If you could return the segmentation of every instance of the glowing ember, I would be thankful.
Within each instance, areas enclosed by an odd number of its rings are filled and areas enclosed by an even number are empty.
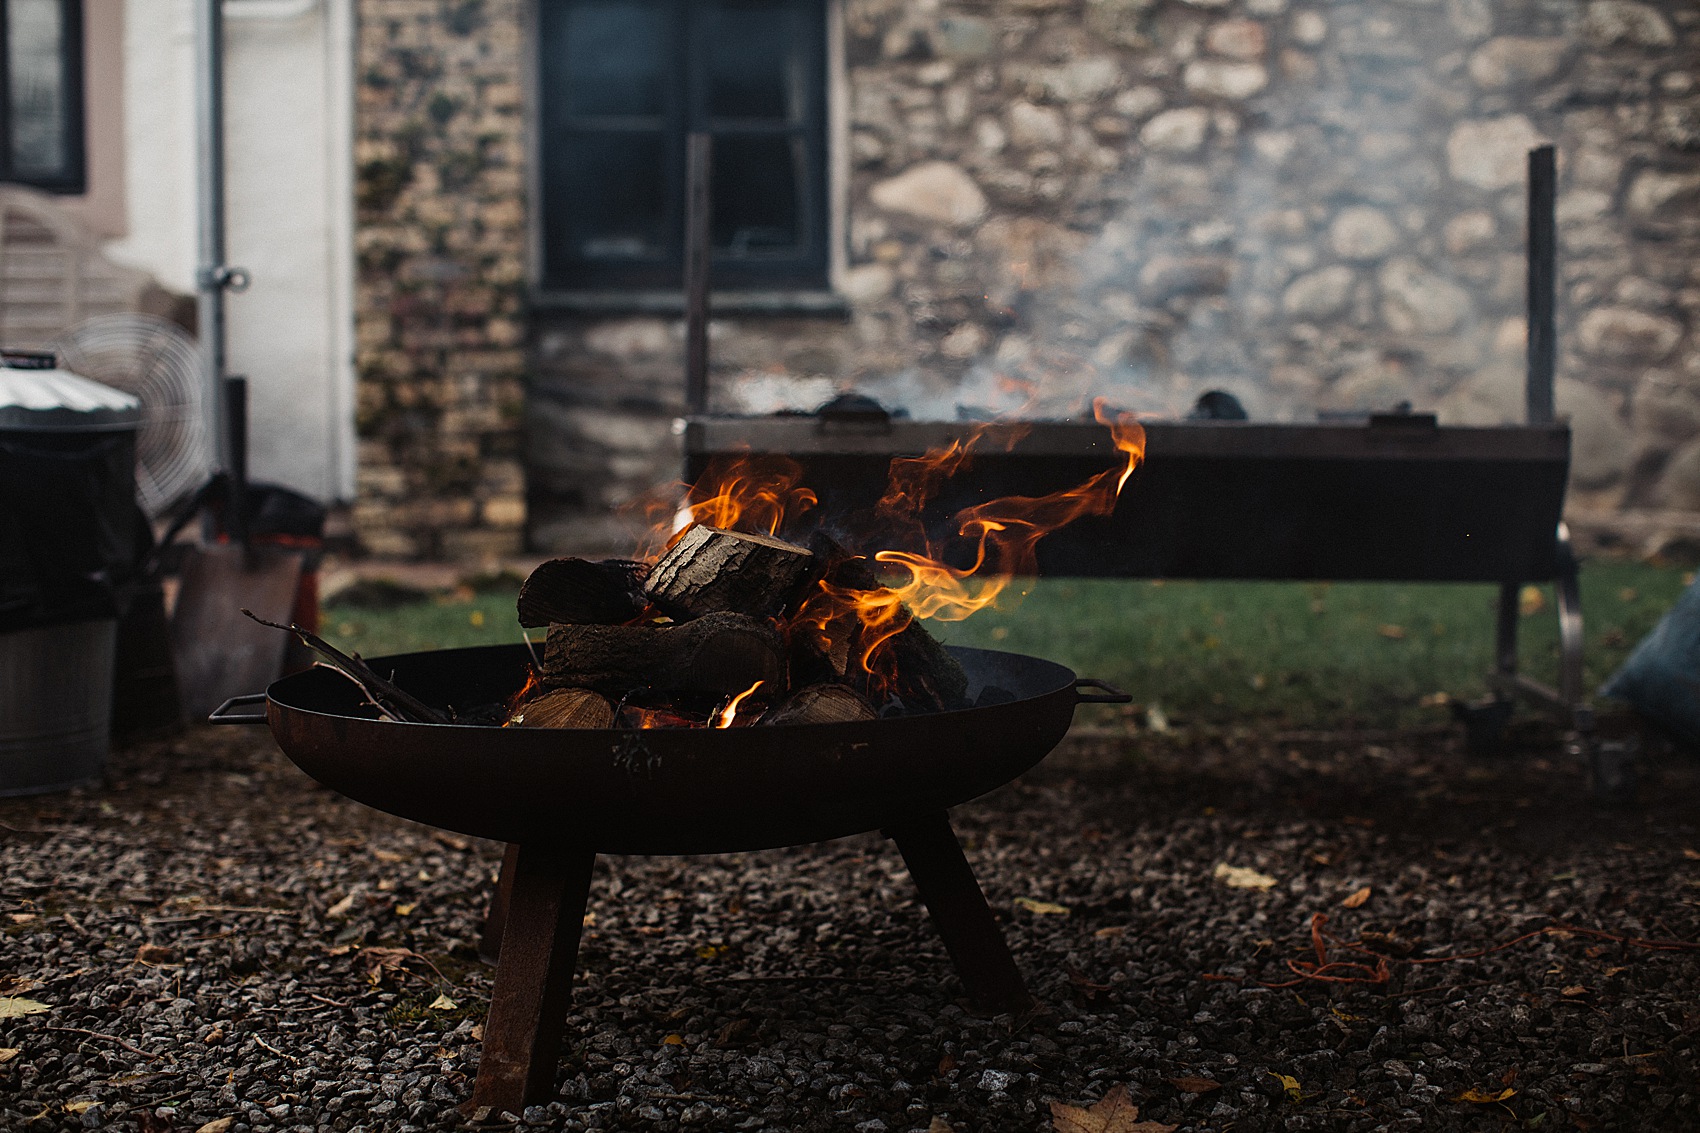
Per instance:
[[[718,715],[714,727],[718,729],[725,729],[731,727],[742,702],[757,690],[765,682],[758,680],[747,689],[733,697]]]

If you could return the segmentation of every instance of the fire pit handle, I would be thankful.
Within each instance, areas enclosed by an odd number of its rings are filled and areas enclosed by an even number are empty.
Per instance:
[[[1102,680],[1090,678],[1077,678],[1074,682],[1078,704],[1123,704],[1132,702],[1131,695]],[[1098,693],[1081,692],[1082,688],[1102,690]]]
[[[232,712],[237,705],[264,703],[267,699],[267,693],[261,692],[235,696],[225,701],[208,716],[208,722],[213,724],[236,725],[263,724],[267,722],[266,712]]]

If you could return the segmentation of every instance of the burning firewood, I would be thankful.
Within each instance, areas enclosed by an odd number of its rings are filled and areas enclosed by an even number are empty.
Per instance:
[[[675,616],[693,618],[716,612],[734,612],[758,617],[780,613],[815,566],[815,555],[808,549],[768,536],[698,525],[692,527],[653,565],[643,591],[655,605]]]
[[[625,560],[592,561],[576,558],[560,558],[543,563],[530,574],[522,586],[517,600],[518,620],[521,627],[538,628],[557,623],[614,625],[629,621],[641,613],[646,601],[641,590],[649,571],[648,564]]]
[[[878,713],[864,697],[848,686],[834,683],[818,683],[795,691],[789,698],[766,713],[759,722],[764,725],[847,723],[877,719]]]
[[[765,620],[723,611],[673,626],[638,625],[616,626],[554,624],[550,627],[541,664],[543,682],[550,687],[589,688],[618,693],[644,687],[684,694],[736,695],[760,680],[770,688],[782,687],[785,668],[784,644],[777,630]]]
[[[579,688],[562,688],[547,691],[523,703],[508,719],[509,726],[540,728],[610,728],[614,721],[614,709],[607,699],[591,690]]]

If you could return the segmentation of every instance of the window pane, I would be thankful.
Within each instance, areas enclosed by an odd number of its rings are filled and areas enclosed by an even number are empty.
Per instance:
[[[550,245],[571,260],[639,260],[662,256],[666,250],[665,218],[667,213],[662,136],[658,133],[566,133],[551,154],[552,174],[546,224],[551,232]]]
[[[59,0],[6,0],[7,78],[10,107],[11,156],[13,176],[50,176],[63,172],[66,164],[66,93],[63,69],[64,30]]]
[[[734,258],[797,254],[803,241],[800,224],[801,180],[801,139],[785,136],[715,136],[712,163],[712,210],[713,248],[718,255]]]
[[[705,69],[707,113],[714,118],[772,119],[799,122],[805,112],[804,74],[806,63],[802,54],[797,11],[783,0],[724,0],[708,13]]]
[[[566,11],[559,58],[566,103],[564,109],[569,115],[601,116],[659,115],[664,110],[668,44],[668,11],[663,5],[635,0],[600,0],[573,4]]]

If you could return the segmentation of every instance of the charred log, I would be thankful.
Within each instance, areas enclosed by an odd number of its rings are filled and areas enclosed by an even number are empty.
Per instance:
[[[967,707],[968,676],[960,663],[928,632],[919,619],[912,619],[903,631],[882,644],[879,649],[893,651],[887,663],[894,679],[889,692],[900,698],[908,711],[941,711]]]
[[[771,622],[734,613],[713,613],[683,624],[671,626],[637,625],[633,626],[551,625],[542,662],[543,683],[551,687],[576,687],[616,693],[646,687],[681,693],[737,694],[760,680],[776,692],[784,686],[784,643]]]
[[[553,559],[538,566],[523,583],[517,601],[519,625],[533,629],[554,624],[586,624],[617,625],[634,619],[646,605],[642,587],[649,569],[647,564],[625,560],[594,562],[577,558]]]
[[[814,568],[815,558],[809,549],[764,535],[730,531],[699,525],[691,528],[653,565],[643,591],[656,606],[677,617],[693,618],[724,611],[760,617],[777,614],[785,607]]]

